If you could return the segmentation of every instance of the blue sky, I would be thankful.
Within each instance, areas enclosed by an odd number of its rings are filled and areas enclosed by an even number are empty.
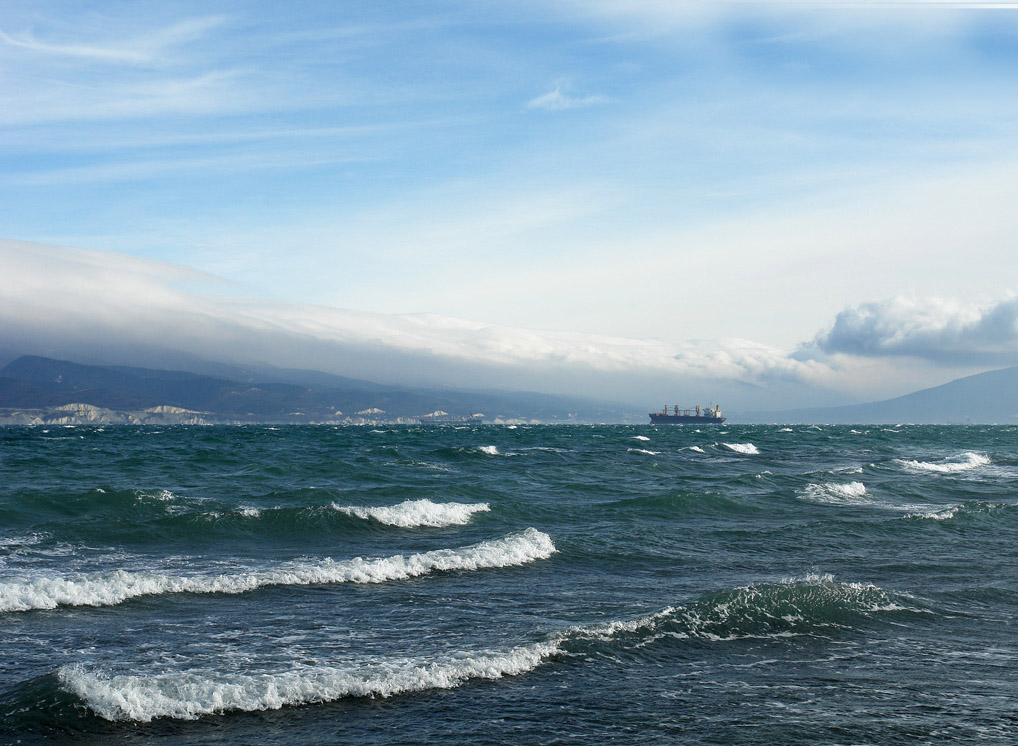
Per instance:
[[[608,336],[697,348],[748,349],[739,339],[767,347],[776,361],[814,359],[843,372],[823,382],[845,392],[861,380],[902,390],[994,364],[1018,363],[1018,345],[973,336],[973,355],[966,359],[965,330],[1010,302],[1016,287],[1018,218],[1012,205],[1018,166],[1018,8],[1007,3],[573,2],[532,3],[7,2],[0,9],[0,232],[2,238],[116,252],[183,265],[225,278],[221,293],[384,314],[433,314],[515,329]],[[917,344],[885,344],[891,322],[930,339],[952,328],[952,356]],[[881,320],[851,327],[884,335],[839,349],[848,312]]]

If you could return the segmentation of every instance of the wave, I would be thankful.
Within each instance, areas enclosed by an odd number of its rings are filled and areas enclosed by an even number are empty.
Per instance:
[[[973,452],[966,452],[954,458],[938,462],[926,462],[915,460],[895,459],[895,462],[913,471],[940,473],[956,473],[966,471],[990,464],[991,460],[986,455]]]
[[[748,455],[756,455],[760,453],[757,447],[752,443],[721,443],[721,445],[735,452]]]
[[[467,525],[475,513],[490,511],[489,503],[436,503],[426,499],[405,501],[393,506],[384,507],[340,506],[333,503],[332,508],[339,512],[366,520],[371,519],[383,524],[404,528],[425,527],[443,527],[455,525]]]
[[[248,503],[236,504],[213,498],[179,496],[167,491],[107,490],[96,489],[77,494],[27,495],[12,503],[6,512],[0,507],[0,522],[29,529],[56,519],[60,522],[58,532],[61,538],[92,543],[99,541],[117,544],[132,544],[181,539],[264,536],[279,540],[289,537],[304,539],[311,535],[361,533],[366,529],[393,526],[404,528],[466,525],[475,513],[490,511],[491,505],[480,502],[438,502],[425,498],[411,499],[392,506],[343,505],[334,501],[321,504],[261,506]],[[285,493],[274,496],[281,501],[301,499],[298,495]],[[18,540],[0,538],[0,553]],[[307,494],[314,501],[322,500],[323,493]]]
[[[620,635],[640,634],[634,646],[641,647],[663,638],[726,641],[753,638],[766,638],[821,634],[834,629],[849,628],[877,614],[897,612],[929,613],[906,594],[892,593],[872,584],[838,582],[830,575],[811,574],[801,578],[786,579],[779,582],[756,584],[710,594],[687,605],[672,607],[635,619],[572,629],[572,637],[616,642]]]
[[[916,508],[929,508],[925,510],[914,510],[903,516],[904,519],[917,519],[942,521],[956,519],[992,519],[994,526],[999,519],[1006,519],[1015,517],[1018,513],[1018,505],[1003,503],[995,503],[980,501],[971,501],[966,503],[943,506],[909,506]]]
[[[476,450],[479,452],[489,455],[500,455],[497,446],[493,445],[487,445],[483,446],[479,446]]]
[[[457,549],[442,549],[423,553],[372,559],[357,558],[350,560],[336,561],[329,558],[315,562],[291,563],[270,569],[256,569],[238,573],[179,575],[121,570],[68,577],[46,577],[12,580],[0,583],[0,612],[55,608],[59,606],[110,606],[141,596],[175,593],[214,593],[237,594],[272,585],[308,585],[346,583],[379,583],[416,577],[442,571],[483,569],[520,565],[550,557],[556,550],[550,536],[529,527],[523,532]]]
[[[817,502],[843,504],[866,502],[867,491],[865,485],[857,480],[849,483],[837,483],[829,482],[808,484],[802,492],[806,497]]]
[[[639,435],[635,435],[637,436],[632,436],[632,439],[634,439],[642,441],[650,441],[650,437]]]
[[[906,519],[920,519],[943,520],[947,520],[955,518],[961,508],[958,504],[937,510],[931,510],[923,512],[917,512],[909,513],[902,517]]]
[[[724,642],[755,638],[772,639],[801,635],[826,636],[857,626],[881,614],[928,613],[906,594],[892,593],[871,584],[838,582],[828,575],[810,575],[803,578],[751,585],[709,594],[683,606],[672,606],[632,619],[571,627],[548,635],[542,640],[504,649],[460,653],[439,658],[398,659],[340,666],[308,665],[275,672],[238,673],[194,670],[143,675],[112,675],[75,665],[60,668],[56,677],[59,688],[74,695],[92,711],[106,720],[148,722],[157,718],[195,719],[205,715],[235,711],[258,711],[325,702],[351,697],[386,697],[425,690],[455,688],[471,680],[493,680],[527,673],[561,655],[601,661],[608,652],[618,653],[685,640]]]
[[[688,449],[689,450],[702,454],[706,452],[700,447],[698,446],[693,445],[695,446],[689,446]]]
[[[287,706],[321,703],[349,697],[387,697],[403,693],[454,688],[471,679],[495,679],[529,672],[560,651],[558,643],[544,642],[525,645],[503,651],[491,651],[462,655],[439,660],[408,660],[355,667],[307,667],[278,673],[228,674],[185,672],[150,676],[126,675],[109,676],[76,666],[63,667],[57,674],[61,685],[78,697],[94,712],[107,720],[149,722],[156,718],[196,719],[200,716],[231,711],[256,711],[277,709]]]
[[[627,451],[630,452],[634,452],[649,455],[659,455],[663,452],[658,451],[654,451],[640,448],[628,448]]]

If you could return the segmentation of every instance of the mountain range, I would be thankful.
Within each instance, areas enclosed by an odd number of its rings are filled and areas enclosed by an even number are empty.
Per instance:
[[[535,393],[479,392],[396,387],[310,370],[208,364],[214,374],[134,367],[85,364],[30,355],[19,357],[0,370],[0,422],[268,423],[467,422],[646,422],[645,414],[623,406],[590,400]],[[730,423],[945,424],[1018,424],[1018,366],[974,375],[884,401],[843,406],[762,412],[727,412]]]
[[[138,420],[141,413],[156,414],[161,421],[177,419],[181,421],[301,423],[320,422],[424,422],[537,420],[542,421],[616,421],[632,419],[633,414],[620,408],[589,400],[530,393],[473,392],[393,387],[314,371],[215,365],[218,375],[122,366],[89,365],[37,356],[21,356],[0,370],[0,406],[11,420],[11,411],[54,411],[58,419],[81,417],[80,411],[91,412],[92,421],[152,421],[151,415]],[[94,407],[120,414],[135,413],[134,418],[95,414]],[[71,405],[87,405],[91,410],[68,410]]]
[[[960,378],[942,385],[918,391],[888,400],[837,407],[800,409],[770,412],[744,413],[733,417],[732,421],[749,422],[854,424],[1018,424],[1018,367],[1010,367]]]

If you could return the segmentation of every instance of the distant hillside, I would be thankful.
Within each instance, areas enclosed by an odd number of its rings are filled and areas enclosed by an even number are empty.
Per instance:
[[[236,369],[238,379],[179,371],[113,366],[88,365],[36,356],[22,356],[0,370],[0,409],[39,410],[73,404],[85,404],[119,412],[136,412],[161,406],[216,415],[217,421],[263,422],[411,421],[439,411],[438,419],[455,419],[483,413],[485,421],[516,419],[548,421],[617,421],[628,416],[623,411],[592,401],[534,394],[460,392],[394,388],[313,371],[270,369]]]
[[[733,417],[733,421],[756,422],[853,424],[858,423],[888,424],[901,423],[928,424],[1018,424],[1018,366],[965,377],[942,385],[884,401],[840,407],[805,409],[760,413],[747,413],[741,417]]]

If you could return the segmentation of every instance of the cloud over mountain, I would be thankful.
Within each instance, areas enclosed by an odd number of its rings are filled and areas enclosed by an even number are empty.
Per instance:
[[[809,387],[831,373],[821,362],[793,360],[781,350],[739,339],[679,343],[567,332],[523,329],[428,314],[392,315],[236,296],[236,288],[215,277],[183,267],[108,252],[90,251],[0,240],[0,261],[9,273],[0,296],[0,346],[9,352],[72,356],[82,360],[173,365],[175,355],[222,362],[314,369],[395,383],[517,388],[656,400],[667,391],[709,381],[715,392],[727,385],[756,386],[771,382]]]

